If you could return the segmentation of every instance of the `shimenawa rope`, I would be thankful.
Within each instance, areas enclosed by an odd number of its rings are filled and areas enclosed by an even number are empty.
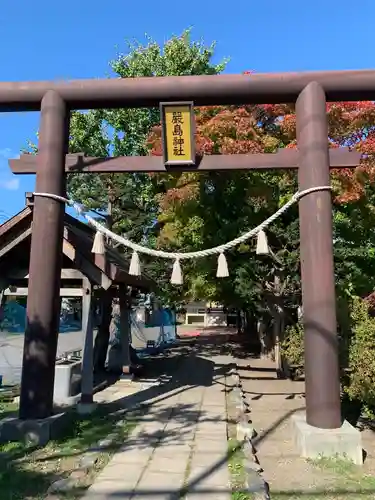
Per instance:
[[[317,186],[302,191],[296,192],[283,206],[267,219],[253,229],[226,243],[212,248],[199,251],[182,253],[180,252],[167,252],[146,247],[133,242],[123,236],[118,235],[104,226],[87,214],[89,209],[77,203],[70,199],[50,193],[40,192],[33,192],[34,196],[50,198],[68,205],[75,209],[78,215],[84,217],[90,225],[96,229],[96,234],[94,240],[92,251],[93,253],[104,254],[105,250],[104,235],[122,245],[133,250],[133,253],[129,269],[129,274],[139,276],[141,272],[138,252],[155,257],[174,260],[171,283],[176,284],[182,284],[183,280],[180,261],[184,259],[191,259],[205,257],[212,255],[219,254],[218,260],[217,277],[229,277],[228,268],[224,252],[233,248],[257,235],[258,239],[256,253],[259,254],[269,254],[267,239],[264,229],[271,224],[301,198],[306,195],[316,192],[326,190],[331,190],[331,186]]]

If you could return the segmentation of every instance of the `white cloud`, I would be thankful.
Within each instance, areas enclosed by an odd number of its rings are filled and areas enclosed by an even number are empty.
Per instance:
[[[7,180],[0,180],[0,187],[4,188],[2,189],[10,190],[14,191],[19,189],[20,183],[19,178],[15,177]]]
[[[19,158],[19,154],[16,153],[9,148],[2,148],[0,151],[0,188],[12,191],[18,190],[20,186],[20,182],[19,177],[13,176],[9,168],[8,159]]]
[[[0,150],[0,157],[4,158],[5,159],[10,159],[14,157],[12,150],[9,148],[3,148],[1,149]]]

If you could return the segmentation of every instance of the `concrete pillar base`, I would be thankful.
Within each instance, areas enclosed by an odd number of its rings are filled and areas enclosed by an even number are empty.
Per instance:
[[[349,460],[358,465],[363,465],[363,455],[361,433],[348,422],[346,420],[339,429],[320,429],[307,424],[305,414],[292,415],[293,433],[294,442],[302,458],[317,459],[322,457],[329,458],[337,458]]]
[[[81,415],[88,415],[93,413],[97,408],[97,403],[93,402],[89,403],[79,402],[76,407],[77,413]]]
[[[66,427],[70,424],[71,418],[69,412],[61,412],[63,413],[56,414],[44,419],[32,420],[21,420],[18,418],[11,417],[3,419],[0,423],[0,443],[5,443],[11,441],[19,441],[28,443],[37,446],[45,446],[49,441],[60,437],[63,433]]]

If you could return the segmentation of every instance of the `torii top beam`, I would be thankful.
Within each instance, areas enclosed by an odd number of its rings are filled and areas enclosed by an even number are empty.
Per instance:
[[[206,105],[255,104],[290,103],[295,102],[299,94],[309,83],[314,81],[320,84],[325,91],[327,102],[375,100],[375,70],[359,70],[357,71],[336,71],[242,75],[216,75],[194,76],[93,79],[66,81],[16,82],[0,82],[0,111],[38,111],[43,97],[48,90],[56,90],[67,103],[70,109],[118,108],[133,107],[157,107],[162,101],[194,101],[195,106]]]

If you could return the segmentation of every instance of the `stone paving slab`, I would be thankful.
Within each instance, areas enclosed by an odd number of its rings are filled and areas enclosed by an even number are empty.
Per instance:
[[[148,471],[161,473],[159,472],[184,475],[186,470],[186,456],[175,456],[171,457],[167,456],[162,457],[155,452],[153,459],[148,467]]]
[[[189,492],[185,498],[185,500],[199,500],[204,498],[206,500],[206,499],[213,500],[228,500],[228,494],[226,491],[220,492],[213,490],[215,491],[207,491],[201,492],[197,491]]]
[[[216,452],[207,453],[203,453],[195,452],[192,457],[190,465],[191,469],[196,468],[204,467],[208,468],[208,469],[216,466],[222,459],[223,458],[216,453]]]
[[[222,439],[220,440],[201,439],[196,441],[195,448],[194,447],[195,453],[207,453],[211,454],[213,453],[220,454],[218,455],[227,453],[228,447],[227,440]]]
[[[189,474],[189,481],[193,482],[199,480],[197,487],[197,489],[203,489],[211,487],[215,487],[219,490],[223,487],[229,487],[229,475],[227,465],[226,463],[222,465],[214,467],[216,469],[212,471],[208,468],[204,466],[192,468]]]
[[[211,500],[228,500],[230,497],[230,485],[228,468],[226,462],[220,465],[214,464],[214,470],[210,467],[205,466],[197,467],[193,467],[190,472],[188,482],[186,500],[213,498]]]
[[[97,480],[94,485],[89,488],[88,493],[84,498],[93,499],[97,499],[100,494],[100,499],[104,499],[111,498],[112,495],[121,493],[121,498],[131,498],[135,486],[133,482],[128,483],[122,480]]]
[[[226,423],[222,422],[210,421],[199,422],[196,428],[196,432],[199,434],[208,435],[218,434],[219,436],[226,432]]]
[[[113,464],[119,464],[122,466],[132,464],[134,464],[140,467],[147,464],[151,457],[153,450],[152,448],[145,450],[134,449],[115,453],[107,467],[109,467]]]
[[[143,474],[139,483],[136,488],[139,492],[143,490],[156,491],[165,491],[165,490],[177,492],[183,487],[185,476],[185,471],[181,473],[169,473],[158,471],[154,471],[148,470]]]
[[[179,443],[184,444],[182,443],[187,443],[193,440],[196,432],[194,428],[188,427],[189,428],[183,427],[170,427],[165,429],[162,441],[170,443],[173,442],[178,444]]]
[[[198,419],[190,419],[190,415],[188,421],[184,420],[184,419],[179,417],[177,418],[173,416],[171,418],[164,429],[166,433],[167,432],[179,431],[183,429],[186,431],[192,431],[192,432],[196,430],[197,425],[199,425]]]
[[[162,457],[176,457],[185,456],[187,461],[192,451],[192,447],[189,442],[189,444],[181,444],[172,443],[168,444],[164,444],[158,447],[155,451],[156,456],[162,459]]]
[[[223,434],[219,429],[219,432],[213,432],[209,430],[206,432],[199,430],[196,431],[195,438],[197,442],[198,442],[202,440],[216,441],[220,441],[221,443]]]
[[[138,463],[129,463],[125,465],[124,463],[115,462],[111,461],[103,470],[97,477],[97,482],[114,481],[118,481],[120,477],[122,482],[123,481],[134,489],[142,473],[144,468],[146,468],[148,462]]]

